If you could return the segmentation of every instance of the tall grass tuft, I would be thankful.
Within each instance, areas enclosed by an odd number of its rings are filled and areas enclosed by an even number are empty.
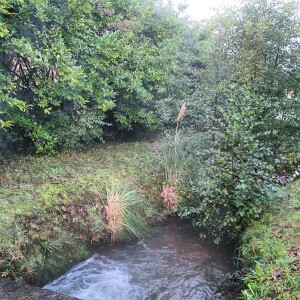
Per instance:
[[[186,111],[186,102],[184,102],[181,107],[176,121],[176,127],[175,136],[170,139],[167,143],[166,149],[163,157],[164,173],[165,173],[166,183],[163,188],[162,194],[163,201],[169,212],[172,214],[177,211],[178,202],[180,198],[178,190],[181,181],[185,171],[186,162],[187,158],[186,152],[184,148],[184,142],[182,137],[179,132],[179,125]]]
[[[142,238],[148,233],[148,229],[144,214],[144,204],[137,191],[135,190],[131,190],[121,182],[115,178],[111,178],[106,186],[106,194],[105,217],[106,226],[107,230],[110,234],[113,241],[118,241],[129,240],[133,238]]]

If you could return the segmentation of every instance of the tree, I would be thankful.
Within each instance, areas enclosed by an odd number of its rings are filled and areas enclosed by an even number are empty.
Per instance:
[[[276,180],[274,167],[286,151],[299,151],[299,82],[297,81],[299,69],[296,64],[299,59],[299,16],[295,2],[249,0],[242,2],[241,6],[221,13],[215,18],[207,22],[202,29],[205,34],[204,42],[199,43],[199,60],[206,66],[198,74],[199,85],[203,91],[196,94],[205,114],[199,117],[204,120],[202,129],[206,132],[208,149],[199,149],[194,161],[199,160],[199,169],[189,187],[191,203],[180,213],[184,216],[192,216],[196,224],[202,227],[211,226],[210,231],[218,236],[225,234],[236,236],[243,230],[249,220],[259,218],[262,213],[276,198],[275,188]],[[286,91],[293,91],[289,100]]]

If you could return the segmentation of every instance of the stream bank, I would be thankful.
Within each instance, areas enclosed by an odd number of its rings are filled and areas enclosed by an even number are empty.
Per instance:
[[[68,270],[73,265],[87,258],[91,252],[91,248],[110,241],[125,241],[140,234],[136,222],[137,216],[140,216],[141,222],[150,224],[161,221],[167,213],[161,200],[161,184],[162,176],[158,173],[159,155],[162,145],[161,141],[149,141],[145,142],[137,142],[100,145],[86,151],[65,152],[52,157],[26,157],[13,161],[0,161],[0,199],[4,199],[0,203],[0,277],[5,277],[35,285],[41,286]],[[134,213],[134,218],[120,221],[121,226],[109,222],[108,209],[108,199],[110,195],[115,195],[114,190],[122,199],[123,207],[128,211]]]
[[[0,277],[10,277],[40,286],[65,272],[74,264],[87,258],[90,253],[90,246],[96,247],[109,237],[107,230],[101,219],[101,204],[105,197],[105,186],[108,177],[114,175],[131,184],[132,188],[139,191],[145,204],[148,221],[161,221],[166,213],[161,202],[161,188],[163,179],[157,168],[159,156],[162,146],[160,141],[105,145],[85,152],[68,152],[52,157],[29,157],[1,164],[0,195],[3,200],[0,204],[1,208],[0,229],[2,261],[0,267]],[[260,221],[251,224],[243,241],[244,251],[242,258],[249,270],[245,279],[244,299],[258,299],[266,296],[248,296],[250,289],[259,291],[262,286],[267,286],[267,295],[273,299],[283,291],[284,295],[293,295],[291,299],[299,298],[299,247],[299,193],[299,180],[287,187],[287,194],[292,192],[291,202],[286,202],[278,212],[267,215]],[[280,250],[276,253],[271,252],[275,244]],[[283,265],[276,265],[276,261],[283,258]],[[99,205],[95,212],[89,208]],[[263,270],[261,278],[257,272]],[[268,261],[268,257],[273,257],[272,262]],[[258,263],[254,264],[253,257]],[[252,249],[249,245],[255,245]]]
[[[300,300],[300,180],[297,180],[285,187],[285,198],[279,207],[274,207],[272,211],[266,212],[262,218],[249,224],[241,239],[240,258],[241,266],[247,269],[247,273],[243,277],[245,287],[242,292],[242,299],[250,300],[263,299],[269,299]]]

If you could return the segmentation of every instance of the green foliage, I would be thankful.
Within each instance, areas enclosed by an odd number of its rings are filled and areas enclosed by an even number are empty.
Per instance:
[[[9,130],[0,132],[7,144],[6,148],[14,146],[21,141],[26,148],[35,149],[36,153],[49,154],[61,149],[81,148],[85,145],[102,139],[107,124],[112,124],[117,129],[133,130],[136,125],[142,125],[146,128],[155,129],[161,126],[160,111],[156,109],[166,96],[173,97],[185,84],[180,71],[180,59],[183,42],[183,33],[187,26],[170,7],[159,6],[153,1],[103,1],[85,0],[83,1],[4,1],[0,8],[1,68],[0,81],[1,113],[0,126]],[[182,81],[179,86],[174,78],[179,75]]]
[[[110,125],[103,121],[105,117],[104,112],[100,109],[86,109],[81,112],[75,116],[70,117],[62,115],[54,115],[58,118],[56,122],[60,125],[59,127],[54,129],[54,133],[57,137],[58,144],[60,145],[60,149],[83,149],[86,145],[90,145],[95,142],[102,140],[103,132],[103,127]]]
[[[218,116],[218,106],[223,106],[223,95],[226,91],[227,87],[233,84],[244,87],[246,85],[248,90],[257,97],[257,105],[260,109],[260,123],[256,130],[263,132],[274,131],[262,141],[275,153],[273,164],[280,154],[286,154],[292,146],[296,153],[299,148],[299,128],[297,119],[299,110],[298,92],[299,88],[298,79],[299,41],[299,6],[294,2],[249,0],[241,2],[241,5],[221,12],[200,29],[197,48],[199,54],[198,59],[205,67],[194,74],[199,86],[192,99],[201,103],[201,129],[215,129],[215,120]]]
[[[1,98],[0,106],[1,110],[0,111],[0,130],[2,129],[9,128],[13,126],[13,121],[8,119],[10,114],[6,111],[10,109],[16,111],[23,111],[23,112],[31,105],[26,105],[26,103],[15,98],[11,96],[13,91],[14,87],[13,83],[7,78],[5,76],[2,71],[1,69],[0,72],[0,100]]]
[[[289,153],[284,154],[286,155],[282,155],[276,165],[276,168],[279,173],[288,174],[292,174],[297,170],[299,165],[300,165],[300,154],[298,153],[291,152]]]
[[[210,230],[211,234],[219,240],[220,236],[228,235],[235,238],[245,228],[250,220],[259,218],[266,208],[272,205],[279,195],[272,179],[273,169],[267,161],[272,152],[260,142],[261,135],[266,136],[265,132],[255,132],[259,123],[257,118],[260,108],[257,104],[257,98],[246,90],[233,87],[223,97],[224,105],[218,107],[218,119],[213,120],[218,131],[210,131],[210,148],[199,151],[196,158],[200,161],[198,171],[191,177],[189,190],[192,195],[187,196],[192,199],[190,204],[179,213],[183,217],[192,217],[196,225]]]
[[[299,8],[296,1],[245,0],[240,5],[219,13],[212,19],[196,25],[179,18],[173,9],[156,1],[119,0],[98,2],[93,0],[51,1],[24,1],[4,0],[0,5],[0,150],[10,156],[9,149],[24,149],[42,154],[53,154],[62,149],[81,149],[87,145],[104,140],[108,125],[112,131],[142,128],[154,129],[176,125],[177,108],[183,99],[187,104],[187,113],[181,124],[202,131],[187,138],[176,132],[175,140],[169,141],[164,156],[165,179],[163,193],[171,206],[174,199],[184,199],[176,209],[180,216],[192,218],[195,225],[208,230],[219,241],[224,234],[236,238],[247,226],[249,221],[260,218],[265,210],[277,203],[279,192],[274,183],[275,171],[290,172],[298,162],[299,142],[299,56]],[[157,163],[144,156],[140,159],[133,150],[126,158],[118,153],[118,147],[109,146],[110,156],[103,157],[90,155],[83,161],[74,154],[60,156],[64,167],[53,160],[39,161],[44,169],[35,177],[35,169],[31,169],[31,180],[23,180],[27,170],[15,168],[13,162],[4,180],[6,187],[2,190],[4,202],[0,204],[7,214],[3,220],[3,239],[8,241],[1,253],[8,257],[2,272],[9,272],[10,276],[22,277],[22,268],[38,274],[38,267],[43,265],[43,252],[51,256],[57,249],[66,247],[45,224],[57,218],[62,229],[57,232],[64,236],[66,229],[72,227],[78,236],[84,240],[87,234],[92,242],[97,242],[112,234],[116,237],[141,236],[144,228],[139,229],[135,215],[145,215],[159,217],[155,209],[160,206],[152,199],[159,199],[162,177],[157,170]],[[104,216],[110,194],[120,198],[122,229],[112,230]],[[115,178],[126,177],[135,184],[128,189],[113,183],[107,187],[104,178],[112,173]],[[141,209],[145,199],[138,199],[135,190],[143,190],[144,185],[151,186],[148,197],[150,210]],[[19,263],[31,250],[33,259],[21,267]],[[26,214],[29,220],[37,229],[24,226]],[[97,167],[111,166],[101,174],[95,169],[95,163]],[[297,199],[292,203],[295,208],[299,207]],[[149,170],[139,161],[144,159]],[[262,268],[258,265],[257,272],[262,274]],[[131,201],[137,208],[137,214],[131,205]],[[70,246],[75,237],[70,238]],[[29,241],[33,241],[33,251]]]
[[[195,120],[191,123],[205,132],[208,138],[206,148],[194,148],[193,153],[194,166],[190,169],[187,191],[185,196],[190,202],[179,212],[182,217],[192,217],[196,225],[207,229],[218,239],[223,235],[238,236],[240,232],[246,228],[249,220],[258,219],[267,208],[275,203],[279,196],[274,180],[276,166],[278,171],[282,160],[291,151],[296,153],[299,149],[298,100],[299,86],[296,80],[298,72],[296,67],[299,56],[299,22],[298,7],[295,2],[249,0],[236,7],[223,11],[196,30],[198,38],[192,52],[197,54],[199,68],[195,68],[188,74],[195,92],[190,97],[191,115]]]

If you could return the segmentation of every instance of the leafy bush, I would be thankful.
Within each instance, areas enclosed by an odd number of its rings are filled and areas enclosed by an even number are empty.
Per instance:
[[[272,205],[279,196],[278,190],[275,185],[272,178],[274,170],[266,160],[272,153],[260,140],[261,135],[266,134],[255,131],[258,123],[257,116],[259,109],[255,96],[245,90],[234,87],[224,97],[224,104],[218,108],[218,117],[215,121],[215,125],[218,131],[211,131],[207,149],[198,152],[193,161],[198,163],[198,172],[190,179],[188,199],[192,199],[189,205],[180,211],[181,217],[192,217],[196,226],[209,229],[210,233],[219,240],[220,236],[229,235],[234,238],[245,228],[250,220],[259,218],[266,208]]]
[[[291,174],[297,170],[300,165],[300,153],[288,153],[284,155],[282,155],[280,156],[276,165],[276,170],[277,168],[278,173]]]
[[[137,124],[149,129],[156,129],[162,125],[161,113],[157,107],[168,97],[172,97],[186,85],[185,76],[181,71],[181,62],[182,46],[184,42],[183,34],[187,29],[187,24],[177,16],[175,11],[170,7],[150,1],[102,1],[101,5],[93,0],[71,2],[63,0],[59,2],[31,1],[4,1],[0,8],[0,24],[1,52],[0,69],[1,101],[0,130],[6,128],[7,132],[0,132],[8,142],[7,147],[13,148],[18,144],[27,149],[34,150],[39,153],[50,154],[62,149],[82,148],[86,144],[101,140],[105,127],[108,123],[113,125],[115,131],[122,129],[132,130]]]
[[[101,141],[103,137],[103,127],[111,125],[103,121],[106,115],[100,110],[95,109],[91,110],[85,110],[73,116],[62,115],[58,115],[58,120],[54,123],[55,129],[52,130],[57,138],[57,146],[61,149],[67,150],[76,149],[83,149],[87,145],[91,145],[92,143]]]

